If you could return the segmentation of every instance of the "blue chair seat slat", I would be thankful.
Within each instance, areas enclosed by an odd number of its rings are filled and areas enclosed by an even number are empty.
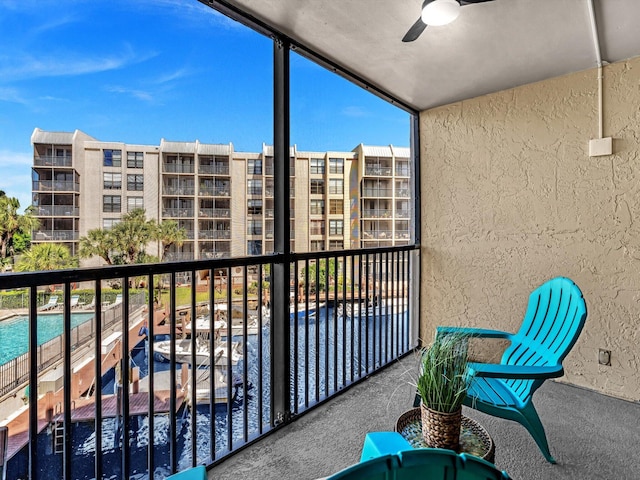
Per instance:
[[[468,397],[498,406],[504,406],[515,403],[516,401],[513,394],[513,390],[506,385],[502,380],[493,378],[477,377],[474,380],[469,390]]]

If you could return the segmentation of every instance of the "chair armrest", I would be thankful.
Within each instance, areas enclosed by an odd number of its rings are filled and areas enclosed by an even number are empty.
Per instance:
[[[564,373],[563,365],[539,366],[523,366],[517,365],[487,364],[470,362],[469,367],[472,374],[479,377],[515,379],[541,379],[561,377]]]
[[[496,330],[476,328],[464,327],[438,326],[436,331],[436,335],[445,334],[457,334],[466,335],[479,338],[499,338],[510,339],[515,335],[509,332]]]

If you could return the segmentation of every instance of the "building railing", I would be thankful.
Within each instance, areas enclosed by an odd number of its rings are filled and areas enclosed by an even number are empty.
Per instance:
[[[47,205],[43,206],[35,206],[35,216],[79,216],[79,207],[75,207],[70,205]]]
[[[198,168],[199,175],[200,174],[227,175],[229,175],[229,166],[227,165],[204,164],[200,164]]]
[[[200,186],[199,191],[199,196],[217,196],[230,197],[230,189],[227,187],[206,187]]]
[[[199,211],[199,216],[207,218],[230,218],[230,209],[214,208],[201,208]]]
[[[62,157],[54,156],[35,156],[34,159],[34,166],[45,166],[68,167],[72,166],[72,156],[60,156]]]
[[[231,230],[214,230],[216,229],[209,230],[205,230],[199,229],[199,239],[231,239]]]
[[[194,216],[194,208],[163,208],[162,214],[164,218],[178,218],[189,217],[189,218]]]
[[[193,196],[195,193],[195,185],[176,186],[172,186],[164,185],[163,188],[163,195],[176,195]]]
[[[363,218],[392,218],[392,208],[380,208],[378,209],[364,209],[362,214]]]
[[[392,167],[374,166],[365,166],[365,176],[392,176]]]
[[[71,230],[40,230],[32,232],[32,240],[37,241],[71,241],[78,240],[79,236],[79,232]]]
[[[44,191],[48,192],[53,191],[64,192],[62,191],[78,192],[80,191],[80,187],[79,183],[72,181],[63,181],[41,180],[39,181],[32,181],[32,187],[33,191]]]
[[[383,197],[393,197],[393,188],[385,188],[363,187],[362,197],[372,197],[376,198]]]
[[[191,163],[187,164],[175,163],[163,163],[163,173],[194,173],[194,165]]]
[[[49,478],[74,479],[84,468],[83,478],[102,478],[108,473],[122,479],[140,475],[158,479],[192,465],[216,463],[276,428],[293,420],[413,350],[417,344],[418,249],[414,245],[381,249],[364,249],[136,265],[3,275],[3,287],[29,290],[29,366],[13,369],[2,381],[26,381],[17,387],[27,394],[28,437],[13,435],[9,421],[8,478]],[[53,284],[63,291],[63,334],[57,369],[62,375],[61,390],[48,394],[44,386],[37,342],[38,289]],[[78,284],[93,290],[95,309],[93,324],[82,336],[87,340],[78,344],[71,329],[71,290]],[[102,285],[115,282],[122,286],[121,307],[103,307]],[[131,294],[135,284],[144,296],[144,311]],[[123,313],[108,329],[105,325],[113,308]],[[169,368],[159,368],[158,357],[167,359]],[[84,461],[77,461],[78,445],[82,445]],[[191,336],[193,322],[199,330]],[[202,350],[216,353],[199,356]]]

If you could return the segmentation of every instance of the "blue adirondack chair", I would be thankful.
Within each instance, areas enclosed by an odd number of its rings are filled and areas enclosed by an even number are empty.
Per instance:
[[[546,379],[560,377],[564,373],[562,362],[575,343],[585,323],[587,310],[581,291],[573,281],[564,277],[557,277],[546,282],[531,293],[525,316],[520,329],[516,334],[494,330],[454,327],[437,327],[437,334],[462,333],[481,338],[498,338],[510,340],[510,345],[505,351],[499,364],[470,363],[475,376],[465,399],[465,405],[491,415],[519,422],[529,431],[547,460],[551,463],[556,463],[550,453],[545,431],[532,401],[533,394]]]
[[[419,479],[442,480],[509,480],[510,476],[506,472],[498,470],[494,465],[482,459],[462,453],[458,454],[450,450],[426,448],[414,449],[410,448],[396,453],[380,455],[347,468],[327,478],[327,480],[412,480]]]

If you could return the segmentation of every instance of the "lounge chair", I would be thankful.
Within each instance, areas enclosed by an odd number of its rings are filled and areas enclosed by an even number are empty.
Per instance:
[[[49,297],[49,299],[48,303],[44,305],[39,308],[39,311],[45,311],[53,309],[57,307],[58,303],[58,297],[57,295],[53,295]]]
[[[79,295],[72,295],[70,298],[70,308],[73,309],[78,308],[79,306]]]
[[[437,335],[460,332],[476,338],[496,338],[510,340],[510,344],[503,354],[500,364],[470,363],[474,377],[464,402],[465,405],[491,415],[519,422],[529,431],[546,459],[551,463],[556,463],[551,455],[543,426],[532,402],[533,393],[549,378],[561,377],[564,373],[562,362],[575,343],[584,325],[587,314],[586,303],[579,288],[571,279],[558,277],[544,283],[530,294],[528,306],[520,330],[515,334],[501,331],[458,327],[438,327]]]

